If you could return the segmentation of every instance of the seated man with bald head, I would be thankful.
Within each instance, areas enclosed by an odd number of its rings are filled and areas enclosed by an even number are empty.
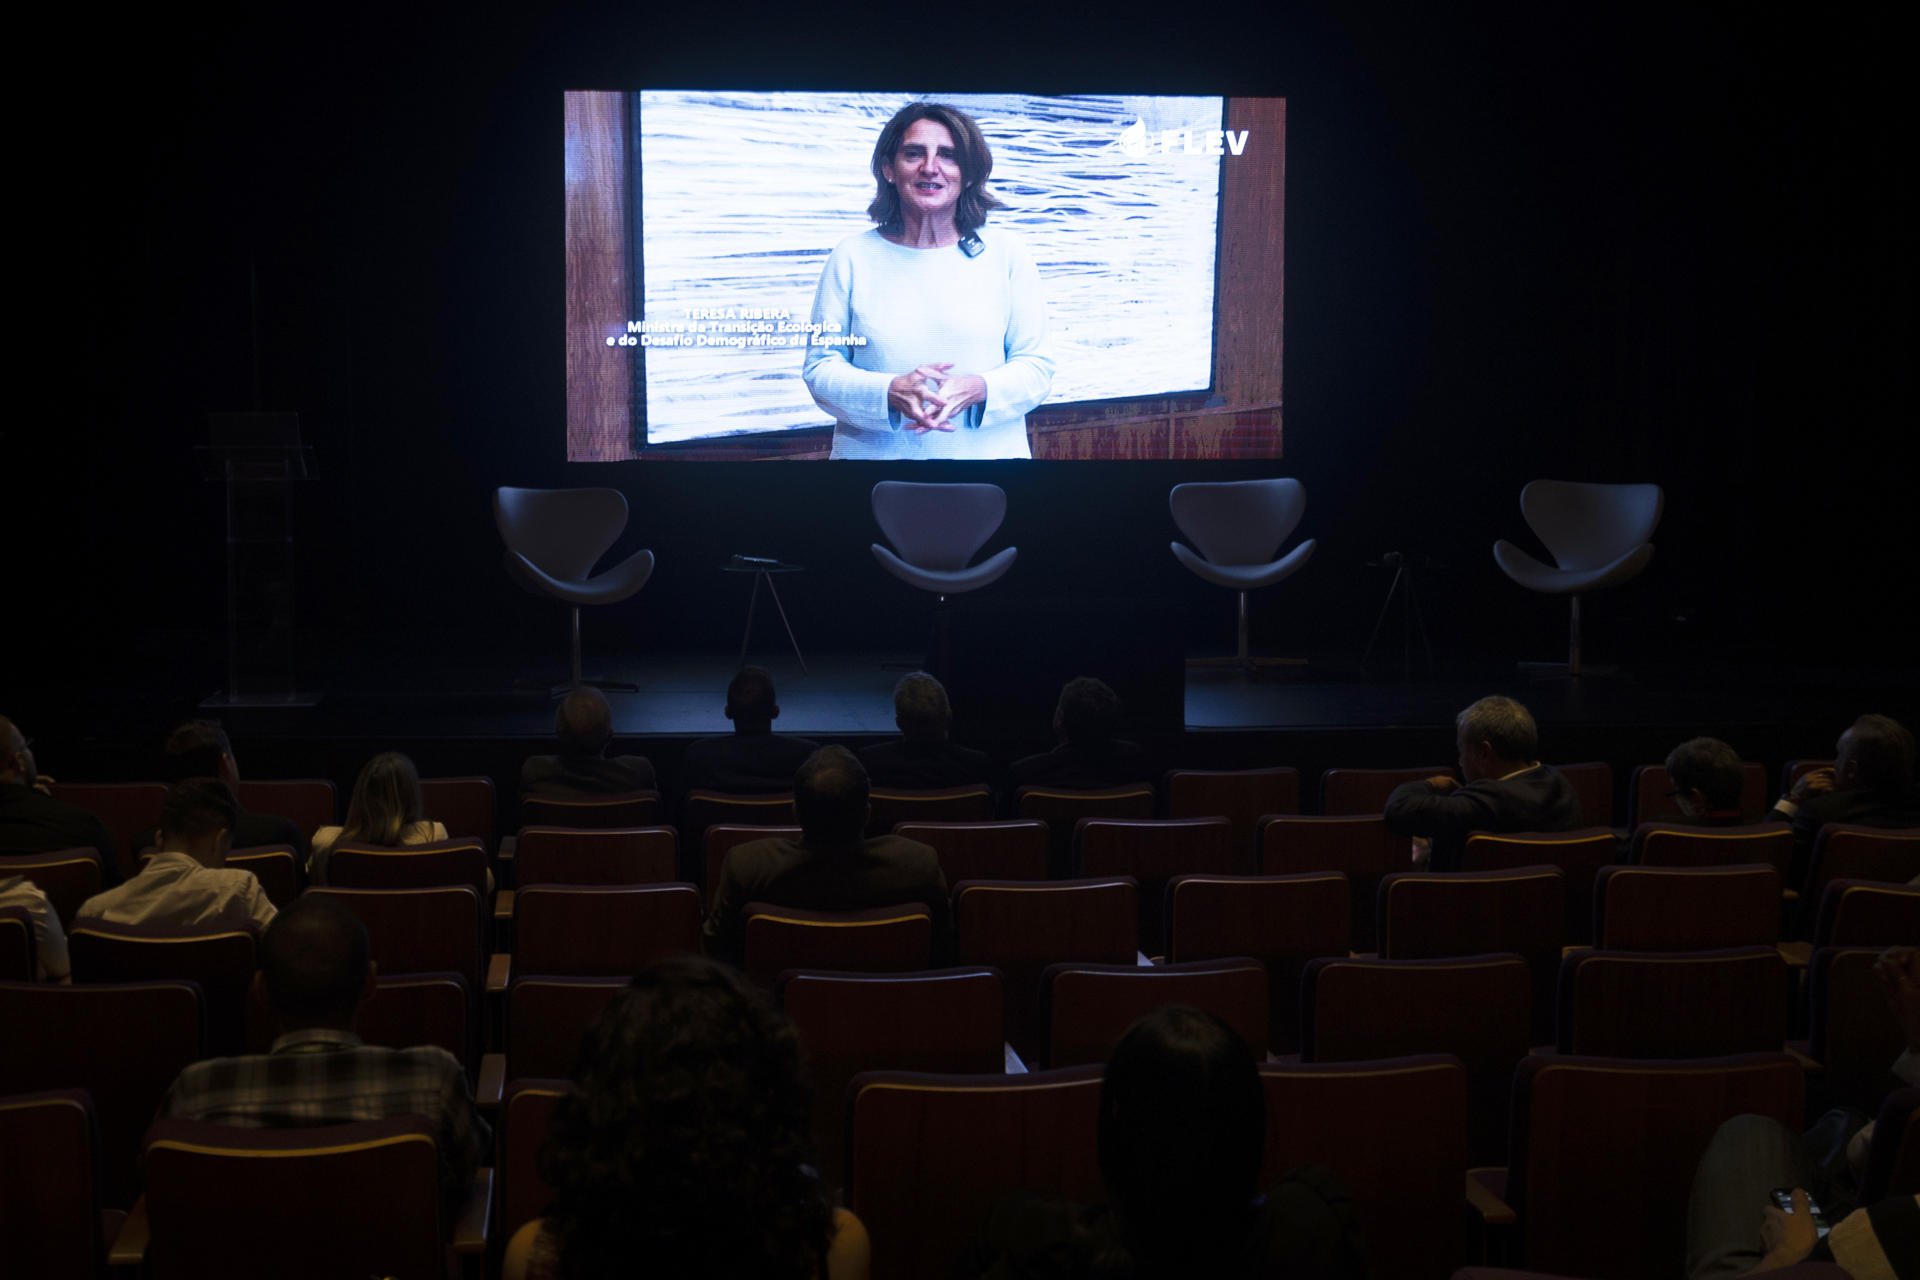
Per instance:
[[[268,1053],[200,1061],[185,1068],[161,1103],[160,1115],[245,1128],[309,1127],[417,1115],[431,1122],[436,1132],[443,1198],[454,1208],[464,1199],[475,1168],[492,1147],[489,1126],[475,1113],[463,1067],[446,1049],[429,1045],[395,1049],[365,1045],[354,1031],[358,1007],[375,989],[367,930],[338,900],[309,895],[298,899],[277,916],[261,942],[255,990],[272,1009],[282,1031]]]
[[[915,903],[925,903],[932,917],[934,963],[946,953],[949,928],[948,888],[934,850],[923,843],[891,835],[864,838],[869,815],[869,781],[861,761],[843,746],[816,749],[802,764],[793,779],[801,839],[771,838],[742,844],[729,851],[704,929],[708,953],[737,965],[744,955],[745,905],[752,901],[817,911],[842,911]]]
[[[1583,825],[1578,795],[1564,776],[1538,760],[1538,734],[1531,712],[1512,698],[1492,696],[1479,699],[1456,717],[1456,743],[1464,785],[1447,775],[1402,784],[1389,795],[1383,815],[1393,833],[1430,840],[1430,868],[1435,871],[1458,871],[1467,836],[1473,832],[1544,832],[1573,830]]]
[[[522,796],[568,799],[651,790],[657,785],[654,768],[646,758],[632,755],[609,756],[605,753],[613,734],[612,711],[602,691],[589,685],[573,689],[560,703],[554,720],[558,754],[533,756],[524,761],[519,784]]]

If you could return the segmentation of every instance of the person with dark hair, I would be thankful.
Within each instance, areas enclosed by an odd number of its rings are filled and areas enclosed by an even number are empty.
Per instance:
[[[1468,706],[1456,717],[1456,741],[1463,784],[1445,775],[1402,784],[1389,795],[1384,812],[1386,824],[1395,833],[1427,840],[1432,871],[1457,871],[1467,835],[1472,832],[1566,831],[1582,826],[1581,806],[1572,785],[1557,771],[1539,761],[1537,728],[1529,710],[1511,698],[1490,695]]]
[[[938,679],[923,671],[904,676],[896,685],[893,694],[896,724],[903,737],[865,748],[858,754],[874,786],[909,789],[941,789],[993,782],[995,770],[986,754],[950,742],[952,712],[946,690]]]
[[[164,779],[173,783],[196,777],[217,778],[237,793],[240,775],[227,733],[219,723],[207,720],[192,720],[175,727],[162,748],[162,767]],[[294,850],[296,866],[304,867],[310,856],[309,841],[293,820],[277,815],[253,812],[240,805],[236,810],[231,846],[235,849],[285,845]],[[141,847],[155,843],[152,834],[148,834]]]
[[[734,970],[686,955],[657,963],[639,973],[594,1022],[584,1039],[573,1088],[558,1101],[540,1166],[554,1197],[544,1217],[523,1225],[505,1248],[505,1280],[566,1280],[637,1272],[685,1280],[745,1276],[774,1280],[865,1280],[871,1250],[863,1224],[832,1202],[811,1166],[810,1105],[797,1030]]]
[[[1173,1004],[1142,1017],[1123,1035],[1106,1065],[1099,1104],[1098,1157],[1107,1204],[1089,1208],[1016,1197],[997,1205],[965,1274],[1005,1280],[1051,1277],[1297,1277],[1301,1280],[1361,1280],[1367,1273],[1364,1245],[1351,1199],[1327,1171],[1314,1165],[1293,1170],[1263,1196],[1257,1194],[1266,1129],[1265,1102],[1253,1054],[1234,1032],[1211,1013]]]
[[[267,1053],[200,1061],[183,1070],[161,1104],[160,1115],[246,1128],[309,1127],[417,1114],[435,1128],[446,1223],[466,1197],[475,1168],[491,1149],[490,1127],[475,1112],[462,1064],[444,1048],[428,1045],[394,1048],[364,1045],[354,1030],[359,1005],[375,991],[375,970],[365,927],[349,909],[334,899],[307,894],[278,914],[262,939],[254,990],[275,1013],[282,1033]]]
[[[54,798],[49,792],[54,779],[38,772],[31,741],[13,721],[0,715],[0,854],[24,854],[54,852],[76,848],[93,848],[99,855],[103,885],[110,887],[119,883],[120,872],[112,839],[99,817],[84,808]]]
[[[932,915],[935,963],[947,950],[949,923],[948,887],[933,848],[892,834],[863,838],[869,815],[869,782],[861,761],[843,746],[826,746],[815,751],[802,763],[793,780],[801,839],[775,837],[740,844],[728,852],[704,929],[709,953],[737,964],[744,953],[744,905],[755,901],[810,910],[837,911],[924,902]]]
[[[733,733],[700,739],[689,745],[684,762],[684,784],[687,790],[702,789],[734,793],[759,793],[785,791],[791,784],[794,772],[818,745],[807,739],[773,733],[772,724],[781,715],[772,675],[759,666],[745,666],[731,680],[723,713],[733,724]]]
[[[1152,778],[1154,773],[1148,754],[1138,744],[1116,737],[1123,705],[1113,690],[1100,679],[1082,676],[1069,681],[1064,685],[1053,714],[1052,727],[1057,744],[1053,750],[1019,759],[1010,768],[1012,786],[1050,786],[1083,790],[1111,788]]]
[[[410,758],[399,752],[383,752],[370,759],[357,777],[343,826],[323,826],[313,835],[308,874],[313,883],[326,884],[326,862],[335,845],[346,842],[392,847],[431,843],[448,839],[449,834],[442,823],[424,818],[418,772]]]
[[[590,685],[581,685],[565,695],[555,714],[555,732],[558,754],[532,756],[523,763],[519,786],[522,795],[564,799],[652,790],[656,785],[655,769],[645,757],[628,755],[608,757],[605,753],[613,734],[612,711],[602,691]]]
[[[1744,766],[1738,754],[1728,743],[1711,737],[1697,737],[1677,745],[1666,758],[1665,767],[1672,785],[1672,799],[1686,817],[1696,824],[1711,826],[1738,825],[1746,820],[1739,807],[1744,787]]]
[[[273,919],[276,911],[253,872],[224,866],[238,807],[227,784],[215,778],[191,778],[173,785],[168,791],[159,818],[156,853],[136,876],[119,886],[88,898],[75,912],[74,927],[93,921],[184,928],[263,930]]]
[[[1885,827],[1920,827],[1920,787],[1915,784],[1916,745],[1912,732],[1886,715],[1868,714],[1860,716],[1837,740],[1835,765],[1805,773],[1773,807],[1767,817],[1791,822],[1796,842],[1786,884],[1803,885],[1819,829],[1830,822]]]
[[[994,159],[977,121],[951,105],[914,101],[898,110],[879,133],[870,161],[877,192],[866,213],[877,226],[839,242],[825,263],[813,302],[811,336],[801,373],[816,404],[835,419],[832,458],[1030,458],[1025,416],[1048,397],[1055,368],[1046,339],[1047,320],[1039,273],[1019,239],[984,222],[1002,203],[987,189]]]

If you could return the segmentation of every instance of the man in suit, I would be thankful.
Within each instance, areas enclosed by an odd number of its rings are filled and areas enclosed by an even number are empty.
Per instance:
[[[167,782],[174,783],[197,777],[218,779],[237,794],[240,776],[228,736],[220,724],[205,719],[182,723],[169,736],[163,747],[163,772]],[[238,805],[237,799],[230,846],[239,849],[284,845],[294,849],[296,867],[306,867],[310,854],[308,838],[294,821],[279,815],[252,812]],[[143,848],[158,845],[158,832],[149,832],[133,852],[136,857]]]
[[[1430,841],[1430,868],[1436,871],[1457,871],[1469,832],[1563,831],[1578,828],[1583,819],[1573,786],[1557,771],[1539,762],[1537,729],[1529,710],[1513,699],[1493,695],[1476,701],[1456,717],[1456,742],[1464,786],[1447,775],[1406,783],[1391,792],[1383,812],[1388,828],[1396,833]]]
[[[1039,786],[1084,790],[1106,789],[1153,778],[1153,771],[1146,751],[1138,744],[1116,737],[1122,706],[1114,691],[1099,679],[1079,676],[1064,685],[1051,722],[1058,743],[1053,750],[1019,759],[1009,769],[1013,787]]]
[[[580,685],[561,701],[555,716],[555,735],[559,754],[531,756],[524,762],[519,781],[521,795],[566,799],[650,790],[656,786],[655,769],[645,757],[626,755],[610,757],[604,754],[614,732],[610,705],[599,689]]]
[[[0,715],[0,853],[17,854],[53,852],[90,846],[99,853],[103,884],[109,887],[119,882],[119,871],[112,840],[99,818],[81,807],[52,798],[48,790],[54,779],[39,773],[29,740],[12,720]]]
[[[1912,732],[1885,715],[1869,714],[1860,716],[1838,739],[1834,766],[1805,773],[1771,809],[1768,818],[1792,822],[1795,847],[1787,884],[1803,886],[1817,833],[1826,823],[1844,823],[1893,828],[1920,827],[1920,788],[1915,785],[1916,744]]]
[[[1739,806],[1744,786],[1744,767],[1738,753],[1724,741],[1708,737],[1696,737],[1676,746],[1666,758],[1665,767],[1672,785],[1672,797],[1676,805],[1691,823],[1701,826],[1739,825],[1746,820]]]
[[[873,786],[919,790],[949,788],[993,782],[994,769],[986,754],[957,745],[949,740],[952,712],[946,689],[935,677],[922,671],[902,677],[893,693],[896,723],[903,737],[866,748],[859,753]]]
[[[869,815],[869,781],[859,759],[842,746],[827,746],[810,754],[792,779],[801,839],[771,838],[738,845],[728,853],[704,930],[709,953],[736,964],[744,954],[744,905],[757,901],[809,910],[838,911],[923,902],[932,914],[935,963],[948,951],[949,915],[948,888],[933,848],[892,834],[863,838]]]
[[[792,784],[795,771],[818,745],[807,739],[775,734],[771,726],[780,714],[774,683],[766,669],[747,665],[730,681],[724,713],[733,724],[733,733],[700,739],[689,746],[684,762],[684,784],[687,790],[704,789],[741,794],[785,791]]]

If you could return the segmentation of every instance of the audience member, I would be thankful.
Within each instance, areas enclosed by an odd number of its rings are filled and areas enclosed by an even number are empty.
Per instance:
[[[1790,886],[1803,885],[1819,828],[1831,822],[1882,827],[1920,827],[1920,787],[1915,784],[1916,743],[1912,732],[1885,715],[1867,714],[1858,718],[1837,740],[1835,765],[1805,773],[1772,808],[1768,817],[1791,822],[1796,844],[1787,882]]]
[[[33,935],[35,951],[35,978],[45,981],[66,981],[70,975],[66,938],[59,917],[44,892],[24,876],[0,877],[0,911],[18,907],[26,912]]]
[[[555,735],[558,754],[532,756],[523,763],[519,785],[521,795],[566,799],[650,790],[657,786],[653,765],[644,757],[628,755],[609,757],[605,753],[613,734],[612,711],[602,691],[585,684],[572,690],[560,703],[555,716]]]
[[[74,926],[97,922],[189,929],[264,929],[275,917],[275,909],[252,871],[225,867],[237,806],[228,784],[213,778],[192,778],[172,785],[162,806],[157,834],[158,851],[139,873],[125,883],[87,899],[75,913]]]
[[[1105,682],[1091,677],[1077,677],[1063,687],[1051,722],[1057,743],[1051,751],[1024,757],[1010,767],[1011,782],[1014,787],[1039,786],[1086,790],[1107,789],[1152,778],[1154,772],[1146,751],[1138,745],[1115,736],[1122,710],[1120,699]]]
[[[759,793],[785,791],[791,784],[794,771],[818,745],[809,740],[772,733],[772,723],[781,715],[774,684],[768,671],[756,666],[743,667],[729,684],[724,714],[733,724],[733,733],[700,739],[689,745],[684,762],[684,784],[687,790],[703,789],[735,793]]]
[[[976,1256],[961,1273],[1001,1280],[1082,1277],[1313,1277],[1317,1280],[1359,1280],[1367,1274],[1364,1244],[1353,1204],[1331,1174],[1316,1165],[1295,1169],[1261,1197],[1258,1183],[1266,1127],[1265,1101],[1253,1054],[1234,1032],[1210,1013],[1174,1004],[1140,1018],[1118,1043],[1106,1067],[1099,1104],[1098,1159],[1108,1203],[1094,1207],[1049,1203],[1023,1194],[997,1204],[984,1229]]]
[[[1739,825],[1747,819],[1739,806],[1744,787],[1744,765],[1735,749],[1723,741],[1709,737],[1696,737],[1678,745],[1667,756],[1665,766],[1671,785],[1671,798],[1689,822],[1702,826]]]
[[[922,671],[903,676],[893,691],[895,721],[903,737],[865,748],[859,754],[873,785],[886,788],[939,789],[989,783],[994,780],[993,765],[985,753],[954,744],[948,739],[953,715],[946,690],[936,678]]]
[[[356,779],[344,825],[322,827],[313,835],[309,877],[315,883],[326,884],[326,862],[334,846],[346,842],[392,847],[430,843],[449,838],[444,825],[424,818],[417,770],[409,757],[397,752],[384,752],[369,760]]]
[[[801,839],[771,838],[743,843],[728,852],[704,931],[711,954],[738,964],[744,948],[744,905],[755,901],[810,910],[848,910],[923,902],[932,914],[935,962],[946,952],[949,927],[948,888],[933,848],[892,834],[863,838],[869,816],[869,782],[861,761],[843,746],[826,746],[809,755],[792,779]]]
[[[308,839],[293,820],[277,815],[252,812],[237,804],[240,776],[227,734],[217,722],[196,719],[178,726],[163,746],[163,765],[165,780],[171,783],[195,777],[218,778],[235,791],[237,808],[231,846],[237,849],[284,845],[294,849],[296,865],[305,866],[309,856]],[[154,843],[150,834],[141,847]]]
[[[1469,832],[1563,831],[1580,827],[1583,815],[1574,788],[1559,772],[1539,762],[1537,730],[1529,710],[1513,699],[1492,695],[1476,701],[1456,717],[1458,758],[1465,785],[1445,775],[1399,785],[1389,796],[1383,813],[1388,827],[1396,833],[1430,840],[1430,867],[1437,871],[1457,871]]]
[[[99,853],[104,886],[117,885],[120,875],[113,842],[99,818],[83,808],[53,798],[48,791],[54,779],[38,772],[30,741],[10,719],[0,715],[0,854],[21,854],[52,852],[73,848],[91,847]]]
[[[436,1130],[442,1194],[450,1212],[464,1200],[475,1168],[492,1149],[490,1128],[474,1111],[463,1067],[445,1048],[425,1045],[397,1049],[364,1045],[354,1030],[358,1006],[374,991],[374,970],[365,926],[345,907],[333,899],[303,895],[276,918],[262,940],[254,990],[272,1008],[282,1031],[268,1053],[206,1060],[186,1067],[161,1103],[160,1115],[246,1128],[307,1127],[416,1115],[427,1119]]]
[[[1689,1202],[1687,1272],[1691,1280],[1727,1280],[1809,1261],[1835,1262],[1858,1280],[1885,1277],[1920,1280],[1920,1194],[1896,1194],[1862,1206],[1859,1194],[1873,1127],[1860,1112],[1830,1111],[1807,1134],[1797,1134],[1771,1117],[1744,1114],[1727,1120],[1714,1135],[1696,1171]],[[1905,1046],[1891,1070],[1906,1085],[1920,1088],[1920,948],[1900,947],[1883,952],[1874,969],[1884,984],[1889,1012],[1900,1027]],[[1822,1240],[1812,1222],[1811,1206],[1817,1205],[1833,1228]],[[1791,1189],[1789,1212],[1770,1202],[1775,1188]]]
[[[523,1225],[506,1247],[505,1280],[540,1280],[643,1272],[686,1279],[746,1276],[808,1280],[865,1280],[871,1257],[866,1231],[856,1216],[834,1206],[813,1169],[809,1135],[810,1102],[796,1029],[734,970],[688,955],[644,969],[598,1018],[585,1038],[574,1087],[557,1102],[541,1166],[554,1197],[545,1217]]]

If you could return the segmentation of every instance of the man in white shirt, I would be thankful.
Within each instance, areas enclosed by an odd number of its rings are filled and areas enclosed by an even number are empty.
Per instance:
[[[71,976],[66,941],[59,917],[44,893],[24,876],[0,877],[0,909],[19,908],[26,910],[34,937],[36,956],[36,978],[47,981],[65,981]]]
[[[86,900],[75,915],[75,929],[91,923],[156,925],[169,928],[246,929],[259,934],[270,923],[276,911],[252,871],[224,867],[237,812],[236,800],[226,783],[214,778],[192,778],[172,786],[160,813],[157,839],[159,851],[139,874],[121,885]]]

